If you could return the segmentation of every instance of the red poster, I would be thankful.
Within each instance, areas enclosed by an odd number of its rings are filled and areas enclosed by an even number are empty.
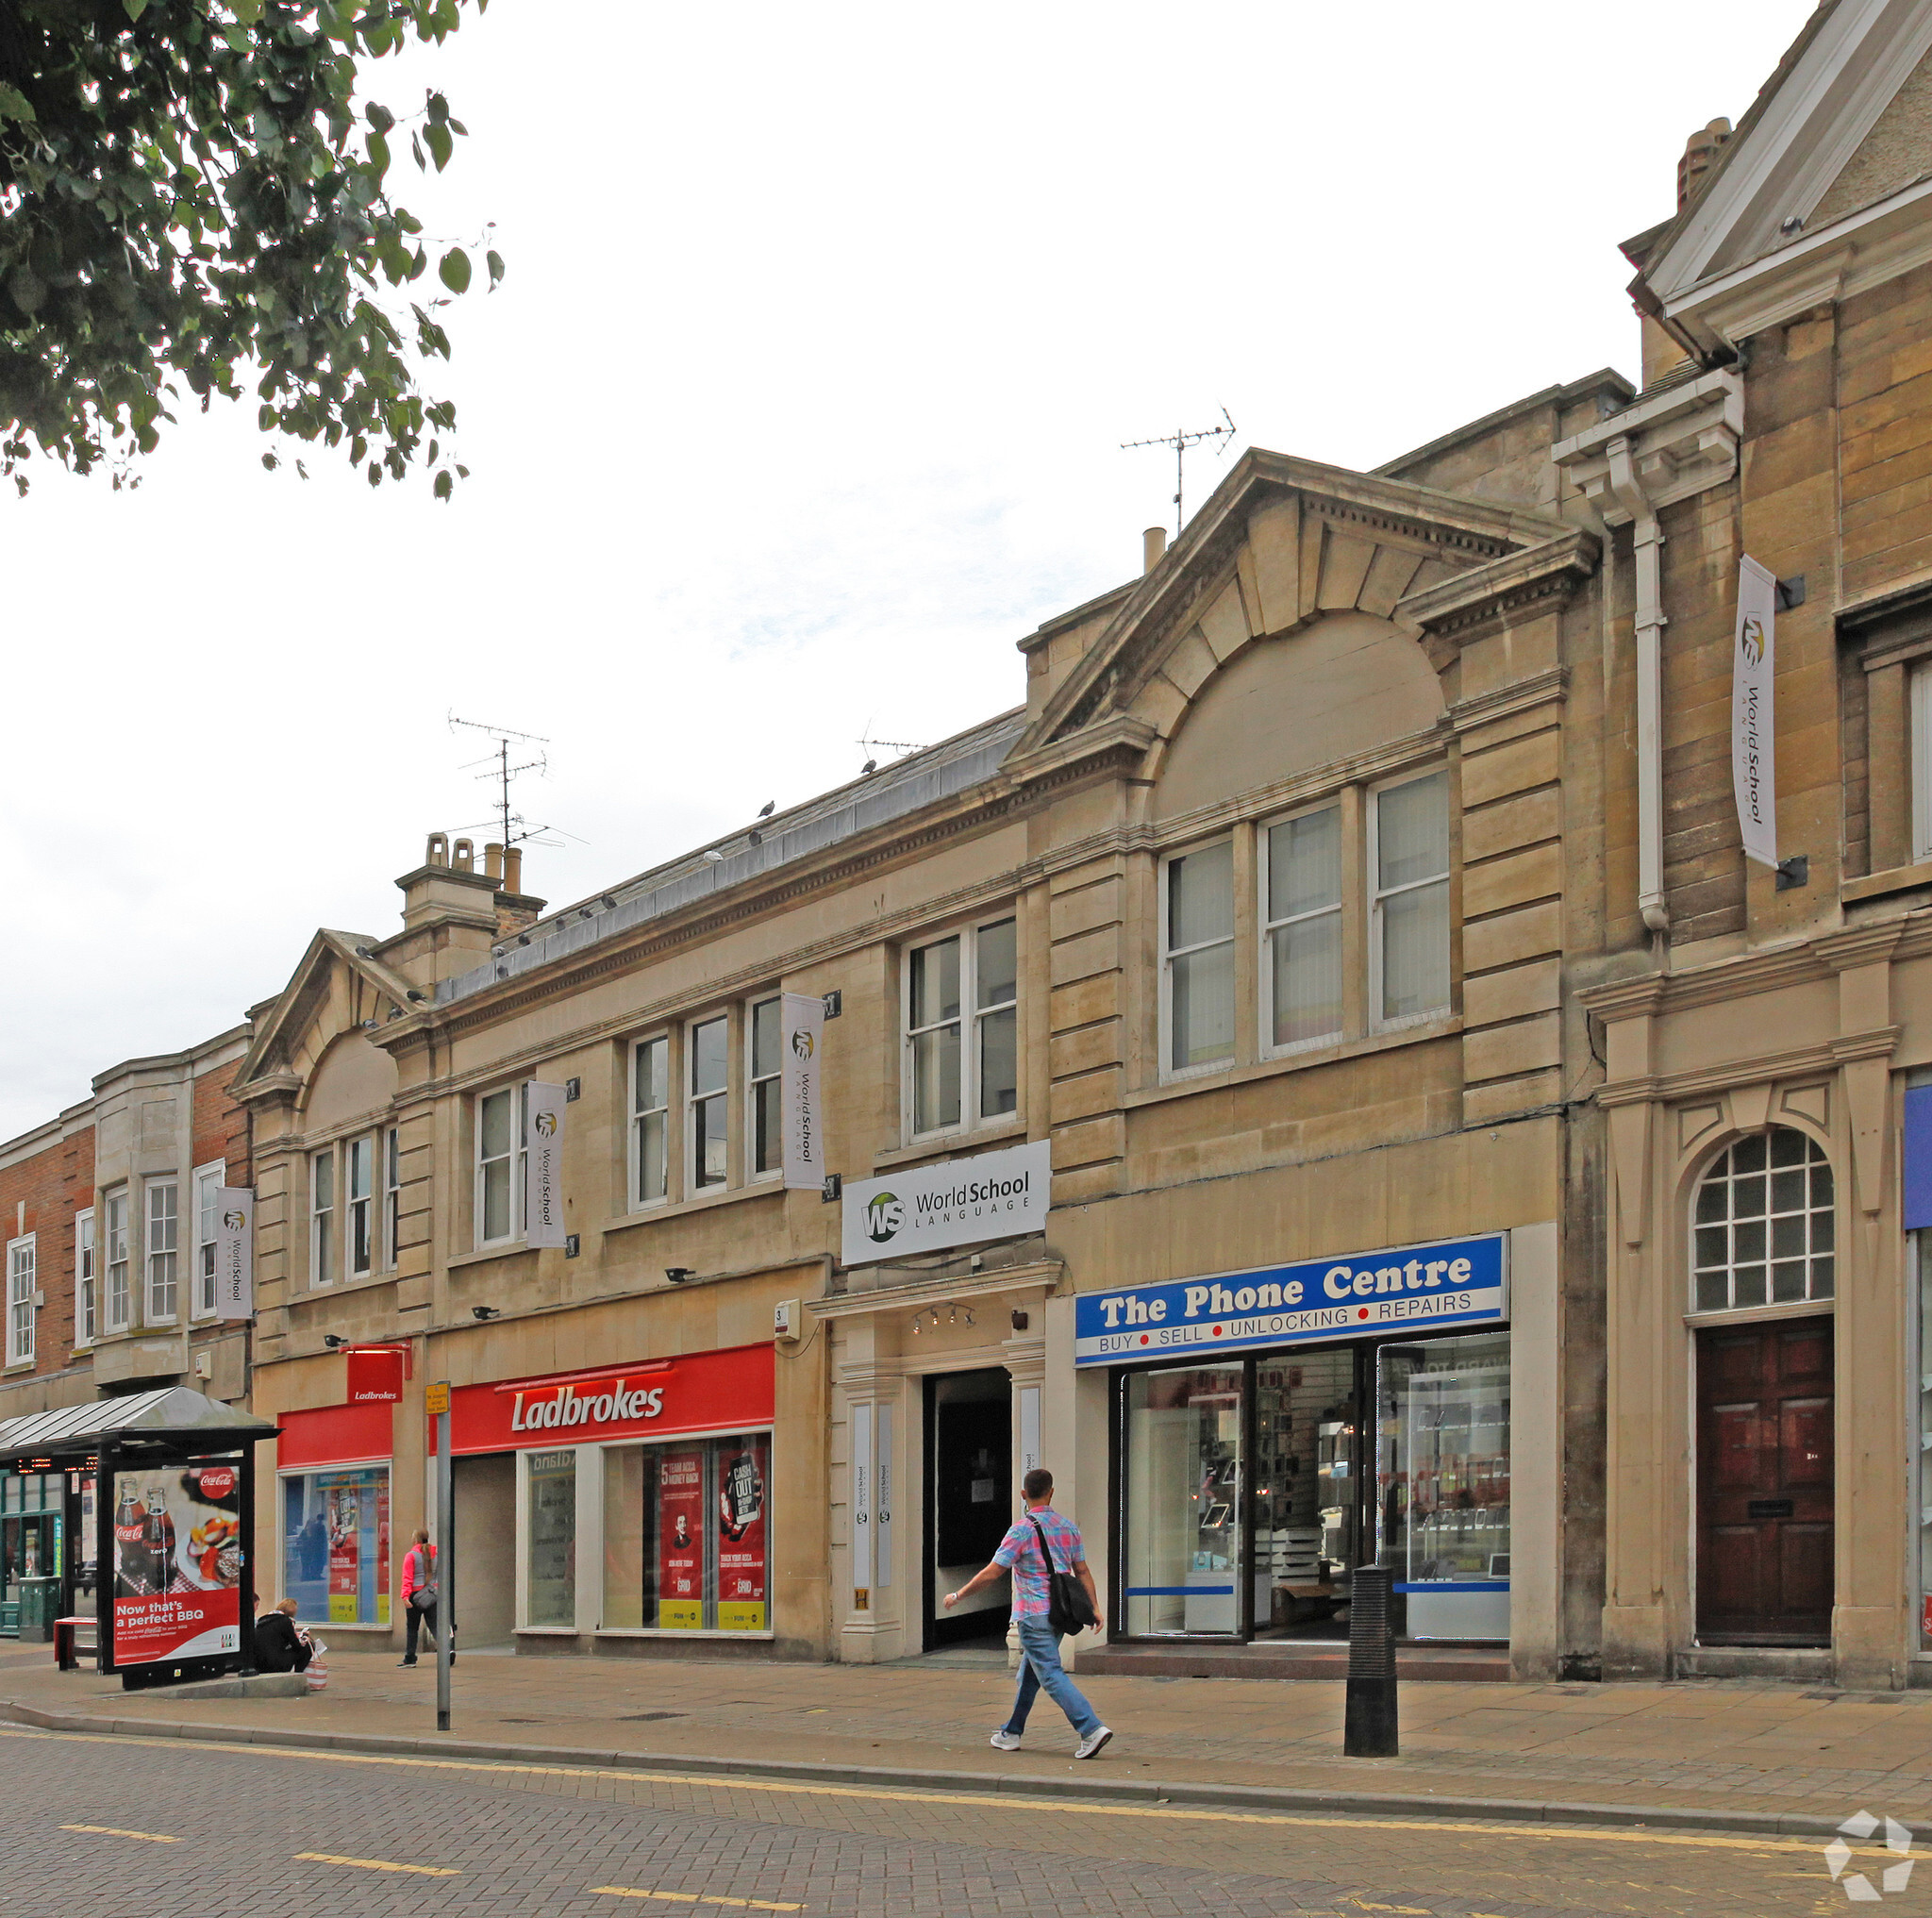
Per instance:
[[[704,1622],[704,1452],[699,1448],[662,1451],[658,1460],[658,1627],[702,1629]]]
[[[238,1522],[238,1472],[227,1459],[213,1459],[180,1469],[116,1473],[112,1494],[115,1500],[112,1657],[116,1666],[237,1653],[241,1649],[241,1585],[244,1557]]]
[[[358,1621],[361,1514],[358,1489],[353,1486],[331,1487],[327,1494],[327,1516],[329,1617],[332,1622],[354,1623]]]
[[[727,1440],[718,1445],[718,1585],[717,1622],[720,1629],[760,1631],[767,1629],[766,1547],[769,1486],[769,1443],[760,1436],[735,1443]]]

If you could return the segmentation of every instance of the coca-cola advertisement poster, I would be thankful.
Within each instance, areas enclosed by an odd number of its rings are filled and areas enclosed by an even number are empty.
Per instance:
[[[719,1443],[716,1450],[718,1476],[718,1576],[717,1626],[720,1630],[762,1631],[767,1628],[766,1559],[769,1442],[762,1437]]]
[[[662,1451],[658,1460],[658,1627],[666,1629],[702,1629],[704,1625],[704,1560],[705,1553],[704,1450],[700,1447]]]
[[[241,1585],[245,1564],[239,1518],[240,1461],[238,1455],[180,1465],[117,1471],[112,1481],[113,1523],[112,1659],[116,1666],[229,1654],[241,1650]]]

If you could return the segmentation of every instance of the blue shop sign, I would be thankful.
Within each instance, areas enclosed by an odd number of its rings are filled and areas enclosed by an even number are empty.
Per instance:
[[[1494,1324],[1507,1319],[1507,1244],[1500,1234],[1211,1276],[1156,1285],[1079,1293],[1075,1300],[1075,1364],[1087,1366],[1178,1354],[1191,1356],[1257,1346],[1273,1346],[1454,1325]]]

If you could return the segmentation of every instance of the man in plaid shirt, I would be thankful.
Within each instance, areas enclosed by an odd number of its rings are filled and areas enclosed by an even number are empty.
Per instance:
[[[1009,1528],[989,1565],[942,1601],[949,1610],[968,1595],[1010,1571],[1012,1578],[1012,1613],[1023,1654],[1015,1700],[1007,1723],[991,1735],[991,1743],[1000,1750],[1019,1750],[1031,1706],[1041,1688],[1062,1709],[1078,1736],[1076,1759],[1093,1759],[1114,1736],[1063,1670],[1058,1637],[1049,1621],[1050,1589],[1046,1553],[1050,1551],[1054,1567],[1078,1576],[1093,1608],[1095,1633],[1105,1624],[1078,1527],[1052,1509],[1053,1479],[1050,1472],[1036,1468],[1023,1477],[1025,1515]]]

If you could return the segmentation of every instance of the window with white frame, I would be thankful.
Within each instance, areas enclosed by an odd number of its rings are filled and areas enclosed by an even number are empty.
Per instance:
[[[1018,1072],[1016,921],[1008,915],[911,948],[907,955],[905,998],[907,1095],[913,1137],[926,1136],[994,1122],[1017,1110]]]
[[[1264,1045],[1284,1051],[1339,1037],[1343,1031],[1341,811],[1339,804],[1330,804],[1266,826],[1263,836],[1262,879]]]
[[[375,1164],[376,1141],[375,1135],[366,1135],[347,1141],[345,1153],[346,1249],[349,1277],[368,1276],[375,1268]]]
[[[147,1279],[145,1324],[170,1324],[178,1316],[178,1256],[179,1192],[175,1179],[153,1181],[146,1188],[146,1260]]]
[[[782,999],[776,995],[754,1002],[749,1009],[746,1059],[747,1081],[748,1159],[752,1178],[779,1174],[783,1167],[782,1083]]]
[[[693,1025],[688,1029],[689,1088],[686,1115],[687,1159],[691,1192],[725,1185],[728,1179],[729,1091],[729,1021],[721,1015]]]
[[[105,1194],[105,1252],[107,1275],[106,1314],[107,1329],[112,1333],[127,1329],[131,1321],[131,1294],[128,1190],[125,1187]]]
[[[1372,1019],[1386,1027],[1423,1018],[1445,1009],[1450,1003],[1448,776],[1445,771],[1382,788],[1372,795]]]
[[[1163,952],[1163,997],[1166,1067],[1171,1072],[1183,1073],[1232,1060],[1235,1051],[1235,946],[1232,842],[1224,841],[1168,859],[1164,872]]]
[[[394,1272],[399,1269],[401,1202],[400,1127],[391,1126],[383,1132],[383,1233],[382,1260],[385,1271]]]
[[[1826,1299],[1835,1292],[1835,1197],[1832,1169],[1822,1146],[1793,1127],[1775,1126],[1740,1140],[1717,1157],[1697,1186],[1691,1239],[1693,1309],[1701,1313]]]
[[[35,1354],[36,1236],[31,1234],[10,1241],[7,1249],[7,1312],[6,1362],[9,1366],[32,1363]]]
[[[309,1284],[315,1287],[330,1284],[336,1276],[336,1153],[333,1145],[310,1155],[309,1194],[310,1198]]]
[[[633,1205],[639,1207],[659,1204],[668,1197],[669,1151],[669,1037],[660,1034],[637,1042],[633,1058]]]
[[[476,1101],[476,1236],[479,1246],[504,1243],[519,1236],[523,1228],[523,1200],[525,1156],[524,1118],[527,1100],[526,1089],[508,1086]]]
[[[193,1176],[195,1199],[195,1240],[193,1316],[211,1317],[216,1309],[217,1238],[221,1206],[221,1192],[225,1180],[225,1163],[216,1163],[197,1168]]]
[[[95,1211],[91,1207],[76,1213],[75,1223],[75,1344],[81,1346],[92,1345],[97,1333],[98,1306],[96,1272]]]

